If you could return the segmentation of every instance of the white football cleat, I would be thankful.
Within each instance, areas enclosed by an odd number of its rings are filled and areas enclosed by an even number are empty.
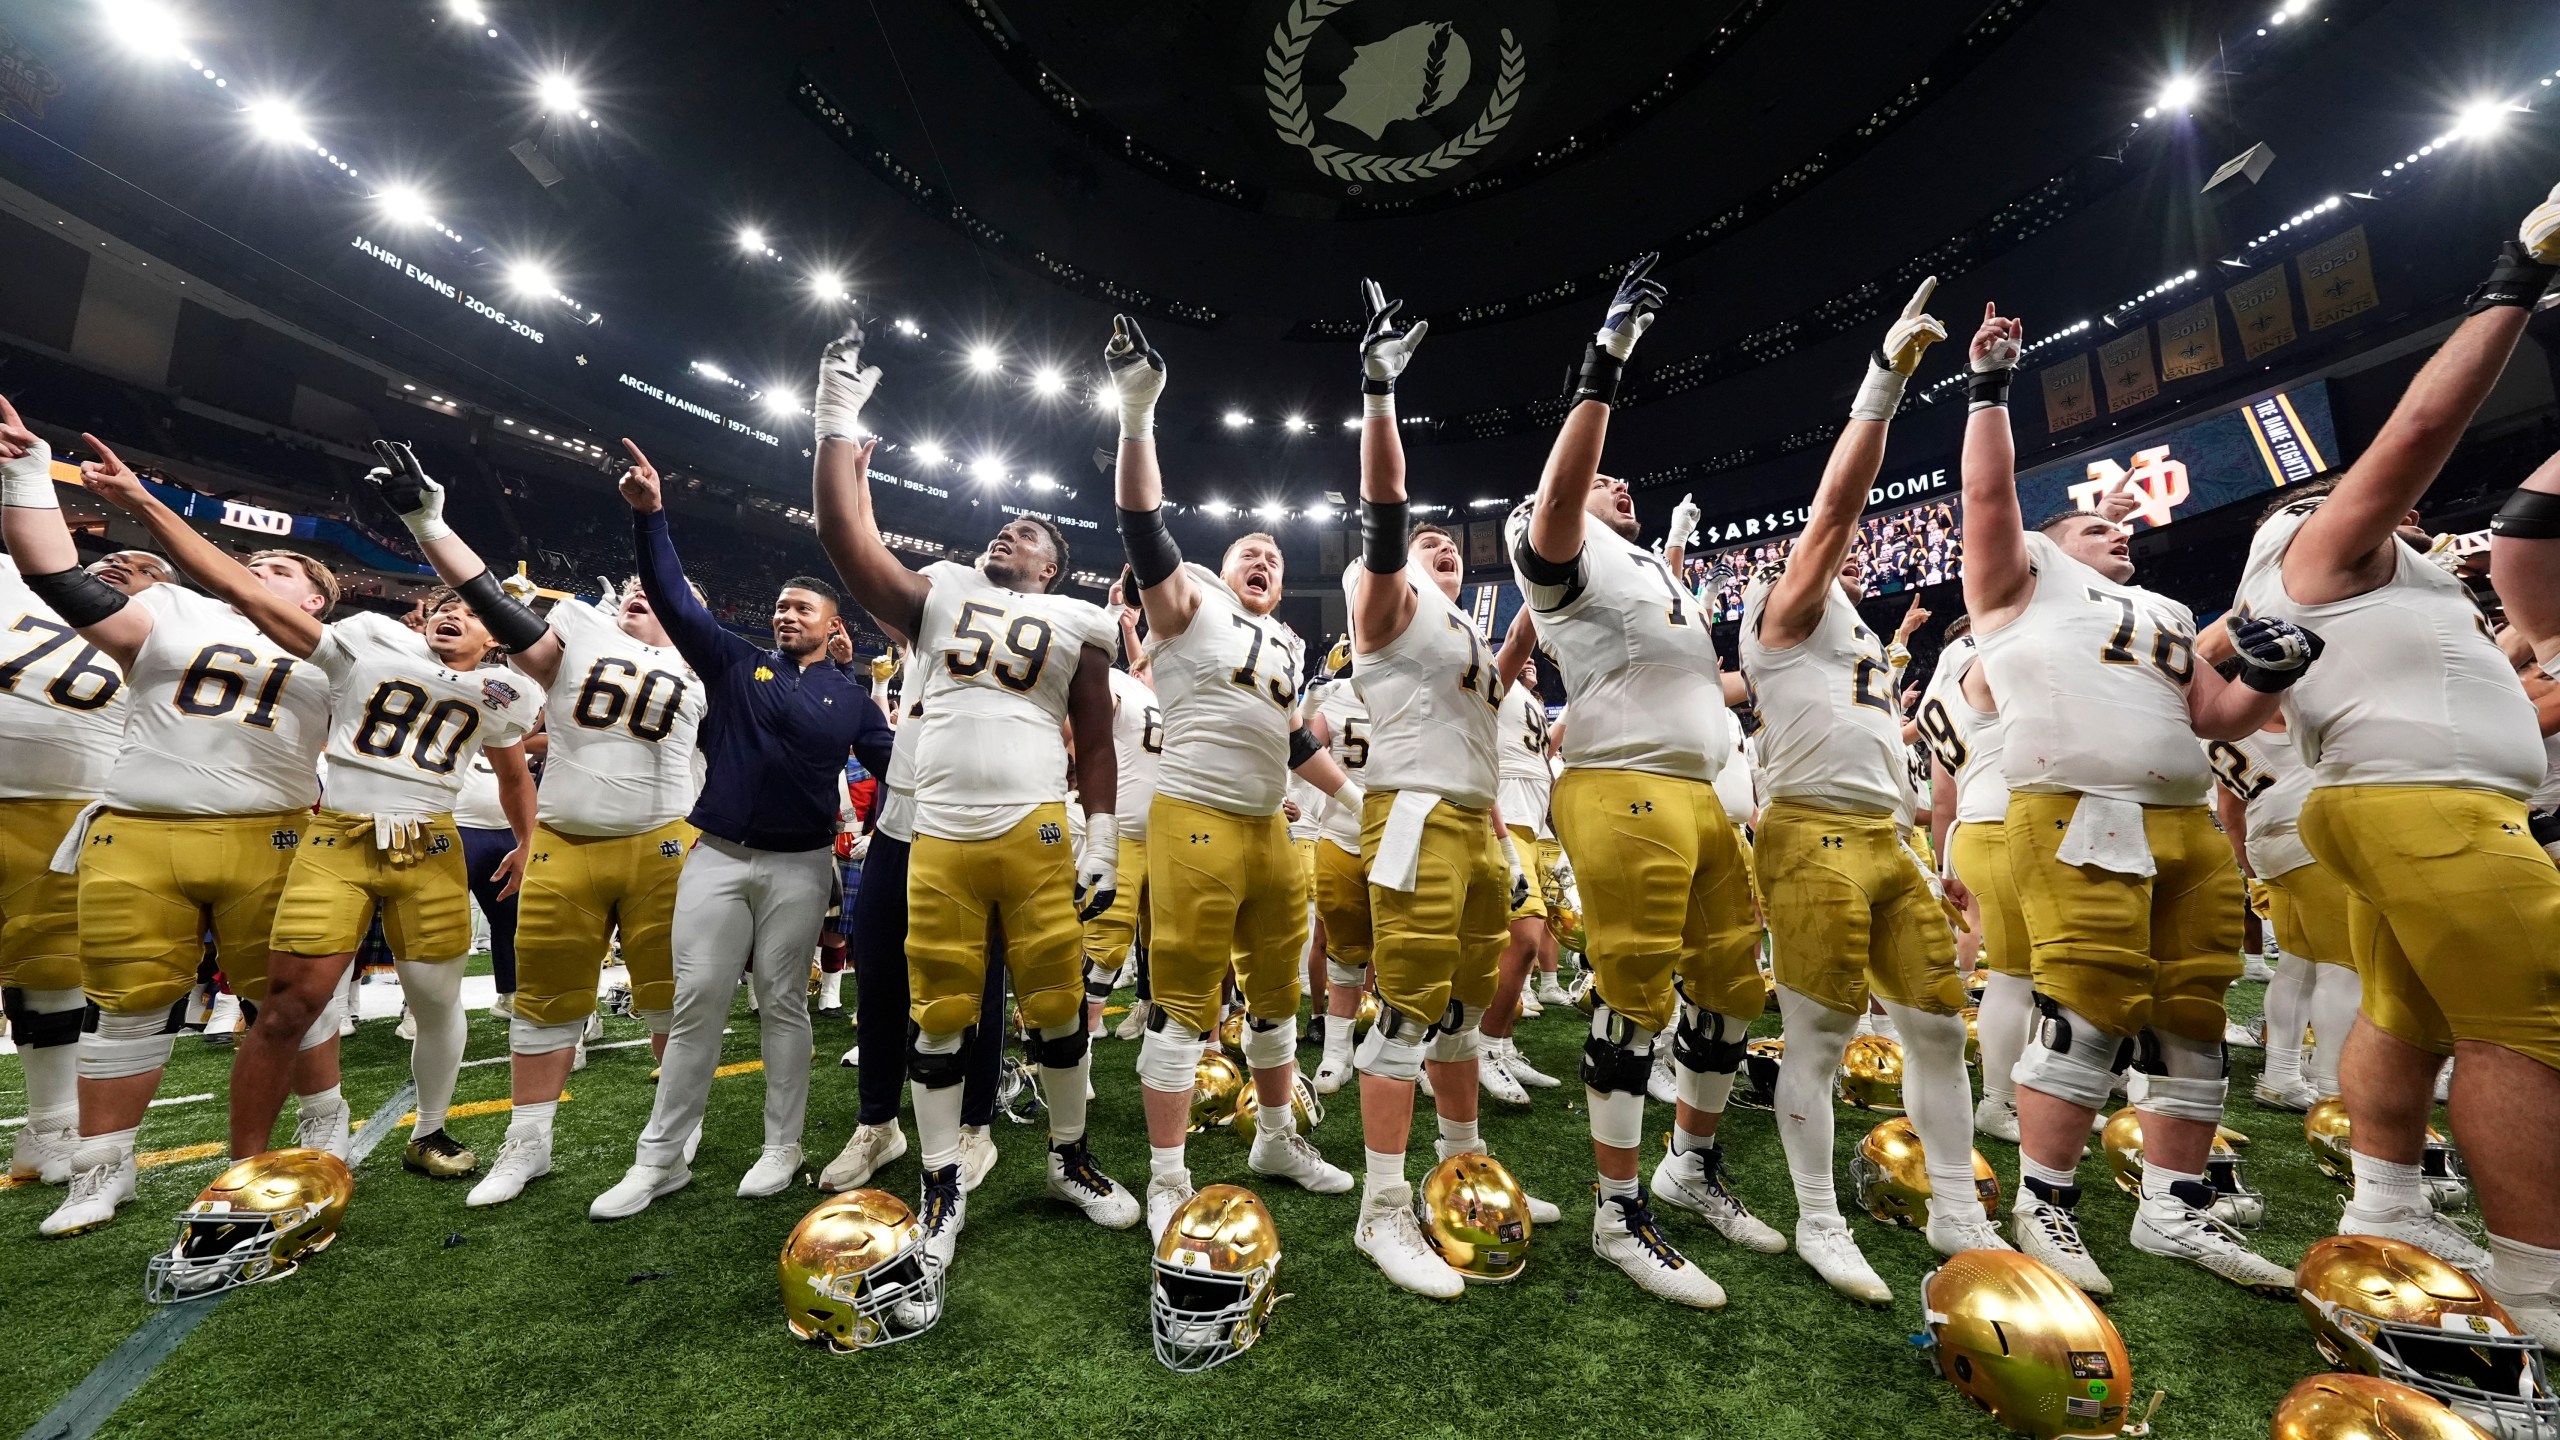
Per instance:
[[[1420,1070],[1417,1082],[1419,1094],[1424,1098],[1436,1099],[1436,1089],[1429,1065],[1425,1064]]]
[[[1498,1046],[1498,1057],[1503,1068],[1511,1077],[1529,1090],[1557,1088],[1561,1083],[1557,1078],[1539,1071],[1524,1058],[1519,1049],[1515,1037],[1505,1037],[1497,1042],[1489,1042]]]
[[[1533,1018],[1542,1014],[1544,1006],[1535,993],[1534,987],[1524,987],[1520,995],[1519,1010],[1521,1018]]]
[[[2159,1199],[2145,1197],[2137,1208],[2130,1239],[2134,1247],[2150,1254],[2185,1260],[2246,1289],[2273,1298],[2293,1298],[2294,1271],[2271,1262],[2249,1249],[2237,1231],[2181,1198]]]
[[[2245,1025],[2236,1021],[2226,1020],[2224,1043],[2230,1048],[2262,1049],[2264,1044],[2261,1033],[2255,1025]]]
[[[1562,987],[1555,972],[1549,971],[1540,974],[1535,987],[1535,993],[1542,1006],[1571,1006],[1571,998]]]
[[[1667,1151],[1651,1175],[1649,1188],[1653,1202],[1701,1217],[1727,1241],[1761,1254],[1784,1253],[1788,1243],[1784,1235],[1752,1214],[1727,1187],[1722,1169],[1720,1147],[1686,1153]]]
[[[466,1197],[466,1207],[485,1208],[517,1199],[531,1181],[549,1175],[551,1167],[551,1135],[537,1131],[523,1134],[508,1134],[487,1174],[475,1185]]]
[[[629,1218],[643,1212],[654,1200],[684,1188],[692,1178],[690,1170],[682,1165],[661,1167],[634,1163],[620,1181],[593,1201],[589,1210],[590,1220],[611,1221]]]
[[[1891,1291],[1866,1260],[1843,1219],[1804,1217],[1797,1222],[1793,1243],[1800,1256],[1837,1292],[1862,1303],[1880,1305],[1891,1303]]]
[[[294,1145],[298,1148],[320,1149],[344,1161],[350,1161],[352,1144],[350,1125],[350,1110],[343,1098],[332,1101],[318,1101],[304,1096],[299,1103]]]
[[[1496,1100],[1509,1104],[1525,1106],[1530,1103],[1530,1096],[1524,1087],[1505,1068],[1498,1053],[1488,1050],[1478,1055],[1478,1070],[1480,1087]]]
[[[1125,1041],[1133,1041],[1141,1039],[1145,1033],[1150,1005],[1150,1001],[1139,999],[1132,1002],[1119,1024],[1111,1032],[1113,1038]]]
[[[2518,1332],[2537,1341],[2548,1351],[2560,1352],[2560,1294],[2546,1293],[2531,1295],[2501,1290],[2483,1277],[2482,1288],[2508,1312]]]
[[[992,1139],[991,1126],[963,1126],[960,1138],[960,1163],[964,1190],[972,1192],[981,1185],[998,1160],[998,1149]]]
[[[68,1197],[38,1225],[40,1234],[48,1238],[61,1238],[103,1226],[114,1218],[117,1207],[136,1195],[136,1164],[133,1150],[123,1148],[113,1159],[72,1171]]]
[[[826,1192],[837,1192],[864,1187],[881,1167],[908,1154],[909,1144],[900,1126],[894,1121],[884,1123],[859,1125],[835,1158],[820,1172],[817,1187]]]
[[[1195,1193],[1188,1171],[1184,1170],[1155,1176],[1150,1180],[1145,1199],[1145,1212],[1151,1243],[1159,1241],[1170,1220]]]
[[[802,1157],[801,1146],[793,1145],[763,1146],[759,1157],[742,1178],[736,1191],[738,1198],[765,1198],[780,1194],[793,1186]]]
[[[2068,1187],[2061,1202],[2030,1199],[2016,1208],[2010,1229],[2018,1251],[2056,1271],[2092,1298],[2102,1300],[2112,1296],[2112,1284],[2090,1256],[2078,1230],[2073,1204],[2079,1195],[2078,1186]]]
[[[1284,1133],[1275,1127],[1259,1127],[1248,1154],[1248,1168],[1255,1174],[1291,1182],[1314,1194],[1340,1194],[1351,1190],[1355,1179],[1348,1171],[1328,1162],[1311,1142],[1293,1129]]]
[[[1653,1050],[1653,1062],[1648,1081],[1648,1096],[1653,1102],[1668,1105],[1677,1105],[1678,1093],[1675,1066],[1671,1046],[1657,1043]]]
[[[1047,1193],[1074,1206],[1103,1228],[1119,1230],[1139,1223],[1143,1210],[1137,1198],[1097,1168],[1084,1141],[1080,1139],[1052,1147],[1047,1154]]]
[[[965,1228],[966,1193],[960,1183],[959,1166],[955,1163],[924,1174],[917,1216],[924,1230],[924,1260],[939,1270],[947,1272],[955,1250],[957,1235]]]
[[[1924,1235],[1931,1247],[1942,1256],[1951,1257],[1966,1250],[1991,1250],[2008,1251],[2014,1248],[2000,1232],[1998,1227],[1978,1205],[1967,1204],[1952,1216],[1940,1216],[1933,1212],[1924,1228]]]
[[[416,1023],[414,1013],[404,1004],[394,1033],[402,1040],[414,1041],[417,1037]]]
[[[2491,1253],[2428,1208],[2396,1208],[2376,1214],[2360,1212],[2360,1207],[2350,1202],[2345,1208],[2337,1232],[2343,1235],[2371,1235],[2396,1239],[2421,1247],[2444,1261],[2477,1277],[2485,1273],[2492,1261]]]
[[[1454,1299],[1464,1293],[1466,1283],[1457,1271],[1428,1243],[1412,1207],[1410,1184],[1387,1186],[1364,1198],[1354,1234],[1355,1247],[1374,1262],[1393,1283],[1411,1292],[1435,1299]]]
[[[1324,1054],[1312,1078],[1313,1087],[1319,1095],[1331,1095],[1340,1090],[1355,1073],[1348,1052],[1338,1055],[1329,1052]]]
[[[2302,1113],[2307,1112],[2325,1098],[2318,1087],[2308,1079],[2298,1078],[2289,1085],[2271,1085],[2262,1079],[2254,1088],[2255,1099],[2262,1108]]]
[[[2019,1124],[2014,1095],[2006,1098],[1986,1094],[1977,1105],[1974,1117],[1974,1127],[1977,1134],[2015,1144],[2019,1138]]]
[[[2270,983],[2274,978],[2275,971],[2268,959],[2260,954],[2244,951],[2241,956],[2243,963],[2243,971],[2238,979],[2260,983]]]
[[[33,1118],[21,1129],[13,1148],[7,1178],[16,1183],[39,1182],[54,1185],[67,1184],[71,1171],[71,1156],[79,1141],[77,1113],[75,1108],[67,1117],[57,1120],[49,1116],[40,1120]]]
[[[1646,1292],[1697,1309],[1721,1309],[1727,1298],[1722,1288],[1664,1238],[1640,1191],[1636,1196],[1602,1197],[1595,1207],[1591,1244],[1595,1255],[1619,1268]]]
[[[202,1037],[206,1045],[233,1046],[243,1018],[237,995],[225,990],[215,996],[209,1009]],[[341,1036],[352,1033],[354,1016],[351,1010],[342,1024]]]

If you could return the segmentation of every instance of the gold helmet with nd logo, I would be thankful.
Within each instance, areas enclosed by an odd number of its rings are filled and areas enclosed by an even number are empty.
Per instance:
[[[2128,1351],[2111,1321],[2080,1288],[2038,1261],[2011,1251],[1973,1250],[1961,1252],[1922,1280],[1927,1347],[1940,1373],[2008,1428],[2042,1440],[2064,1437],[2111,1440],[2126,1431],[2133,1373]]]
[[[906,1340],[931,1328],[942,1316],[944,1295],[940,1270],[925,1261],[923,1226],[903,1201],[880,1190],[858,1189],[831,1196],[805,1215],[785,1242],[779,1262],[779,1277],[789,1331],[803,1341],[822,1341],[835,1353],[850,1353]]]
[[[1424,1180],[1417,1197],[1426,1236],[1433,1248],[1468,1282],[1503,1282],[1516,1278],[1525,1267],[1533,1231],[1528,1196],[1510,1172],[1494,1157],[1479,1151],[1461,1151],[1438,1163]]]
[[[1862,1141],[1850,1160],[1848,1170],[1857,1204],[1878,1221],[1912,1229],[1925,1229],[1933,1189],[1928,1175],[1923,1144],[1909,1119],[1898,1117],[1879,1124]],[[1978,1150],[1972,1154],[1975,1190],[1983,1205],[1986,1218],[1997,1219],[2000,1188],[1992,1170]]]
[[[1185,1374],[1210,1369],[1242,1354],[1260,1339],[1277,1299],[1276,1272],[1283,1254],[1272,1217],[1253,1191],[1221,1183],[1198,1190],[1174,1212],[1157,1244],[1152,1262],[1151,1327],[1155,1355],[1168,1369]]]
[[[2517,1331],[2510,1315],[2466,1273],[2416,1245],[2382,1236],[2338,1235],[2314,1243],[2297,1268],[2296,1295],[2320,1352],[2336,1366],[2404,1384],[2441,1400],[2496,1435],[2512,1440],[2543,1440],[2560,1434],[2560,1399],[2554,1396],[2539,1343]]]
[[[297,1148],[266,1152],[235,1163],[220,1174],[180,1216],[175,1239],[169,1250],[151,1257],[146,1270],[146,1298],[156,1304],[195,1299],[255,1283],[283,1278],[334,1241],[354,1189],[353,1173],[344,1162],[322,1150]]]

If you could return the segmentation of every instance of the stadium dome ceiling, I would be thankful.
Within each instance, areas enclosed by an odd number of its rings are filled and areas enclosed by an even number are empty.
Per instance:
[[[362,298],[350,237],[396,235],[432,268],[465,276],[541,266],[555,331],[593,313],[678,393],[697,359],[750,388],[796,391],[846,305],[812,298],[811,277],[833,277],[881,321],[887,381],[872,416],[891,437],[1053,469],[1094,504],[1108,488],[1085,460],[1111,433],[1085,396],[1113,310],[1137,312],[1174,370],[1163,423],[1171,485],[1305,497],[1352,488],[1355,282],[1374,275],[1436,331],[1405,382],[1418,491],[1445,498],[1525,492],[1553,423],[1544,409],[1625,258],[1661,248],[1675,301],[1646,344],[1610,460],[1624,474],[1660,473],[1744,448],[1776,457],[1841,414],[1892,277],[1943,267],[1938,312],[1959,332],[1988,295],[2055,323],[2097,313],[2247,237],[2194,198],[2204,173],[2258,139],[2275,148],[2267,204],[2317,203],[2444,124],[2456,105],[2560,68],[2560,17],[2545,0],[1918,0],[1887,6],[1760,0],[1598,6],[1554,0],[764,0],[168,0],[196,12],[241,92],[282,98],[337,159],[248,144],[231,99],[180,92],[168,75],[86,61],[99,101],[52,141],[302,273]],[[2523,144],[2471,161],[2445,183],[2507,202],[2552,154],[2549,124]],[[413,184],[460,240],[382,220],[380,187]],[[1734,473],[1741,490],[1808,483],[1819,453]],[[2138,124],[2179,76],[2197,81],[2191,106]],[[787,445],[757,473],[787,486],[801,462]],[[50,23],[57,47],[86,0],[63,0]]]

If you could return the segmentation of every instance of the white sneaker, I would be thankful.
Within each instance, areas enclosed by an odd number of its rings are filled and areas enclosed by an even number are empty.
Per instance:
[[[358,1018],[354,1008],[350,1006],[342,1014],[339,1030],[339,1038],[346,1039],[354,1036],[358,1027]]]
[[[1050,1148],[1047,1159],[1047,1193],[1078,1208],[1090,1219],[1107,1229],[1125,1229],[1139,1222],[1143,1211],[1137,1198],[1105,1174],[1093,1162],[1085,1141],[1080,1139]]]
[[[1678,1098],[1675,1065],[1670,1044],[1656,1044],[1653,1050],[1653,1063],[1648,1082],[1648,1096],[1653,1102],[1668,1105],[1676,1105]]]
[[[908,1140],[895,1120],[886,1123],[859,1125],[835,1158],[823,1169],[818,1178],[818,1188],[828,1193],[864,1187],[880,1168],[908,1153]]]
[[[2014,1248],[1978,1204],[1966,1204],[1953,1216],[1940,1216],[1933,1211],[1924,1228],[1924,1235],[1931,1247],[1941,1255],[1951,1257],[1966,1250],[1989,1250],[2008,1251]]]
[[[1188,1172],[1184,1170],[1151,1177],[1145,1199],[1145,1212],[1151,1243],[1159,1242],[1172,1217],[1196,1193]]]
[[[973,1192],[983,1183],[998,1159],[998,1149],[992,1139],[991,1126],[963,1126],[960,1138],[960,1163],[964,1190]]]
[[[1506,1037],[1498,1042],[1500,1062],[1505,1071],[1515,1080],[1528,1089],[1548,1089],[1558,1087],[1561,1083],[1557,1078],[1537,1070],[1521,1054],[1515,1037]]]
[[[489,1009],[492,1018],[501,1022],[511,1022],[516,1016],[514,996],[511,992],[496,994]]]
[[[600,1011],[590,1011],[586,1018],[582,1039],[590,1042],[602,1039],[604,1032]]]
[[[234,1044],[242,1016],[239,1000],[235,994],[225,991],[215,997],[208,1012],[203,1034],[204,1042],[210,1045],[225,1046]],[[350,1010],[347,1023],[352,1025],[353,1015]],[[342,1026],[342,1035],[349,1032]]]
[[[2483,1278],[2483,1289],[2507,1311],[2519,1332],[2537,1341],[2548,1351],[2560,1352],[2560,1295],[2549,1293],[2526,1295],[2499,1289]]]
[[[573,1047],[573,1059],[571,1069],[573,1073],[581,1071],[589,1065],[588,1044],[586,1038],[580,1038]]]
[[[1267,1126],[1259,1128],[1248,1154],[1248,1168],[1256,1174],[1289,1181],[1314,1194],[1341,1194],[1353,1188],[1353,1177],[1347,1170],[1329,1163],[1307,1138],[1293,1128],[1285,1132]]]
[[[547,1132],[531,1131],[521,1134],[511,1133],[506,1137],[490,1170],[466,1197],[466,1207],[481,1208],[502,1204],[518,1197],[531,1181],[549,1175],[551,1167],[551,1137]]]
[[[38,1225],[40,1234],[51,1239],[70,1236],[103,1226],[114,1218],[117,1207],[136,1195],[136,1161],[131,1149],[123,1149],[114,1158],[71,1173],[68,1197]]]
[[[1759,1253],[1774,1254],[1785,1252],[1788,1242],[1783,1234],[1753,1215],[1727,1187],[1722,1170],[1720,1148],[1684,1153],[1667,1151],[1650,1176],[1649,1188],[1653,1202],[1701,1217],[1727,1241]]]
[[[2056,1271],[2091,1297],[2102,1300],[2112,1296],[2112,1284],[2090,1256],[2078,1230],[2072,1203],[2078,1199],[2078,1186],[2067,1187],[2063,1202],[2047,1202],[2030,1197],[2016,1208],[2010,1229],[2018,1251]]]
[[[858,1068],[860,1063],[860,1048],[858,1044],[847,1049],[840,1058],[839,1065],[843,1068]]]
[[[2439,1068],[2434,1088],[2434,1103],[2441,1105],[2449,1103],[2451,1082],[2455,1062],[2449,1061]]]
[[[299,1104],[294,1143],[295,1147],[322,1150],[344,1161],[350,1161],[352,1145],[349,1108],[342,1098],[334,1102],[314,1102],[306,1097]]]
[[[37,1182],[53,1185],[67,1184],[71,1173],[71,1156],[79,1141],[76,1107],[66,1118],[57,1120],[49,1116],[40,1119],[31,1117],[19,1134],[12,1151],[8,1179],[17,1183]]]
[[[1120,1022],[1111,1032],[1113,1038],[1125,1041],[1141,1040],[1145,1032],[1150,1001],[1134,999]]]
[[[1977,1134],[2015,1144],[2019,1138],[2019,1123],[2014,1095],[2005,1098],[1986,1094],[1978,1104],[1974,1116],[1974,1127]]]
[[[924,1229],[924,1260],[939,1270],[947,1272],[955,1250],[957,1235],[965,1228],[966,1193],[960,1183],[959,1167],[956,1163],[925,1173],[917,1215]]]
[[[1562,987],[1555,972],[1543,972],[1538,978],[1535,988],[1536,996],[1541,1005],[1568,1006],[1572,1003],[1570,997]]]
[[[802,1157],[801,1146],[794,1145],[764,1145],[758,1159],[740,1181],[736,1193],[739,1198],[763,1198],[779,1195],[793,1186]]]
[[[1513,1105],[1527,1105],[1531,1101],[1527,1091],[1506,1069],[1498,1052],[1488,1048],[1480,1052],[1478,1059],[1479,1082],[1482,1089],[1496,1100]]]
[[[1844,1219],[1835,1218],[1800,1217],[1793,1237],[1798,1254],[1837,1292],[1862,1303],[1882,1305],[1891,1303],[1891,1291],[1865,1259]]]
[[[685,1140],[682,1153],[683,1164],[688,1167],[692,1164],[698,1153],[703,1134],[703,1125],[698,1121]]]
[[[2240,980],[2269,984],[2274,978],[2274,968],[2263,955],[2244,951],[2242,955],[2243,967]]]
[[[1355,1248],[1370,1258],[1393,1283],[1409,1291],[1434,1299],[1455,1299],[1465,1291],[1464,1279],[1427,1241],[1412,1207],[1412,1193],[1409,1183],[1385,1187],[1364,1199],[1354,1234]]]
[[[2164,1200],[2145,1197],[2137,1208],[2130,1238],[2135,1248],[2151,1254],[2185,1260],[2253,1292],[2276,1298],[2292,1298],[2295,1273],[2252,1252],[2234,1229],[2178,1198]]]
[[[2307,1112],[2325,1098],[2318,1087],[2307,1079],[2298,1078],[2288,1085],[2270,1085],[2262,1079],[2254,1088],[2255,1099],[2262,1108],[2300,1113]]]
[[[404,1004],[395,1032],[399,1039],[414,1041],[417,1037],[416,1021],[413,1013]]]
[[[1719,1309],[1727,1302],[1724,1290],[1664,1238],[1640,1191],[1635,1197],[1602,1197],[1595,1207],[1591,1244],[1595,1255],[1616,1266],[1645,1291],[1691,1308]]]
[[[1319,1095],[1331,1095],[1340,1090],[1354,1074],[1350,1053],[1346,1050],[1338,1054],[1328,1049],[1323,1055],[1312,1079],[1313,1087]]]
[[[682,1165],[665,1167],[634,1163],[620,1181],[593,1201],[589,1210],[590,1220],[609,1221],[624,1219],[641,1213],[656,1199],[684,1188],[692,1178],[690,1170]]]
[[[2374,1235],[2400,1240],[2423,1248],[2449,1264],[2471,1273],[2475,1278],[2484,1273],[2492,1260],[2489,1252],[2428,1208],[2395,1208],[2375,1214],[2361,1211],[2352,1201],[2346,1206],[2338,1228],[2338,1234]]]
[[[2263,1040],[2260,1034],[2251,1026],[2228,1020],[2225,1027],[2224,1042],[2228,1048],[2263,1049]]]
[[[1521,1018],[1533,1018],[1542,1014],[1544,1007],[1532,987],[1524,987],[1521,993],[1519,1003]]]

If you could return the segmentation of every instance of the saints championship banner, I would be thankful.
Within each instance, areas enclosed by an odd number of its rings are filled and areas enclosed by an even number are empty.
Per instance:
[[[2163,378],[2170,381],[2187,379],[2219,369],[2223,363],[2217,308],[2210,295],[2192,305],[2165,317],[2158,324]]]
[[[2285,268],[2280,264],[2245,279],[2224,292],[2241,337],[2244,359],[2253,360],[2297,338]]]
[[[2372,272],[2370,252],[2362,225],[2300,253],[2296,259],[2303,286],[2309,328],[2316,330],[2331,326],[2379,305]]]
[[[2109,413],[2117,412],[2156,397],[2159,392],[2159,381],[2153,365],[2148,325],[2129,333],[2101,343],[2097,351],[2098,368],[2106,384]]]
[[[2056,433],[2093,421],[2097,414],[2089,376],[2089,357],[2084,353],[2042,370],[2039,376],[2045,404],[2049,433]]]

